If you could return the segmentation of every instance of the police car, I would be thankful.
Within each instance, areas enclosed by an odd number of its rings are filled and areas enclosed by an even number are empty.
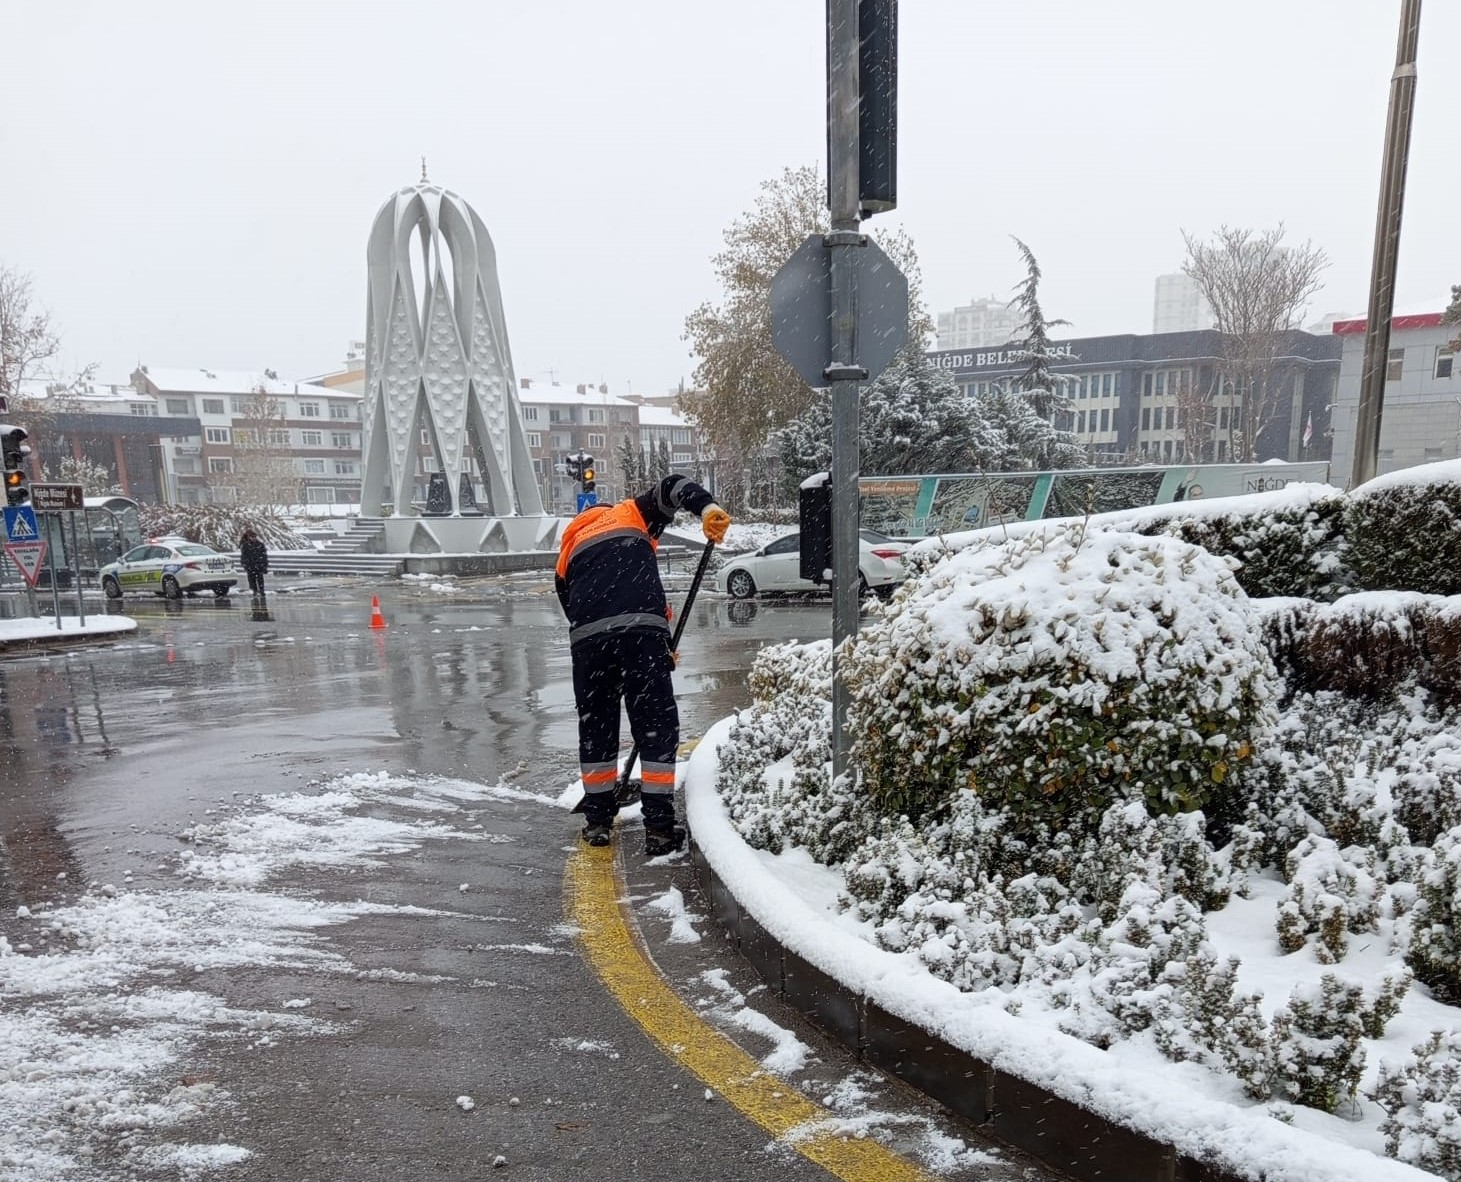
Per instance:
[[[209,591],[218,597],[226,596],[239,580],[232,558],[208,546],[179,539],[162,538],[138,545],[125,553],[116,561],[102,567],[99,573],[102,590],[109,599],[117,599],[130,592],[147,592],[174,599]]]

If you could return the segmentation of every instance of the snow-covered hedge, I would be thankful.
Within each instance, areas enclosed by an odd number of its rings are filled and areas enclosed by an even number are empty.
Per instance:
[[[1135,795],[1159,813],[1200,808],[1216,790],[1230,790],[1271,722],[1272,668],[1254,614],[1225,561],[1191,544],[1162,536],[1144,537],[1069,524],[993,546],[957,552],[905,586],[847,650],[846,669],[857,760],[869,795],[888,815],[925,816],[962,790],[973,790],[992,803],[1009,804],[1028,819],[1069,820],[1098,816],[1111,801]]]
[[[1442,596],[1461,595],[1461,459],[1415,467],[1381,476],[1352,491],[1346,499],[1344,531],[1349,547],[1349,559],[1360,587],[1370,590],[1407,590]]]
[[[946,535],[919,543],[909,554],[909,564],[916,570],[926,570],[951,552],[1000,544],[1077,520],[1087,528],[1177,537],[1238,561],[1237,581],[1251,597],[1295,596],[1328,601],[1353,589],[1343,528],[1346,499],[1343,491],[1325,484],[1293,483],[1279,490],[1210,500],[1186,501],[1099,513],[1088,517],[1014,523]]]
[[[1175,514],[1148,520],[1138,531],[1144,533],[1162,532],[1239,561],[1236,577],[1248,595],[1255,597],[1298,596],[1328,601],[1348,589],[1349,581],[1343,532],[1345,498],[1338,490],[1327,489],[1302,502],[1273,507],[1256,505],[1256,497],[1228,498],[1212,502],[1202,514]]]
[[[916,960],[935,976],[1101,1047],[1144,1042],[1171,1059],[1222,1075],[1256,1103],[1293,1103],[1369,1122],[1393,1155],[1461,1182],[1461,1034],[1446,1032],[1406,1054],[1438,1016],[1437,1001],[1461,1000],[1461,696],[1445,670],[1461,664],[1461,597],[1356,594],[1331,605],[1296,598],[1247,600],[1222,559],[1177,538],[1038,523],[1000,540],[946,549],[846,647],[858,782],[830,784],[826,734],[831,711],[828,643],[767,649],[752,674],[753,704],[738,716],[719,783],[736,825],[754,846],[805,849],[842,873],[846,906],[880,946]],[[1241,986],[1235,948],[1259,960],[1241,979],[1282,991],[1267,999]],[[1274,680],[1267,647],[1280,654],[1287,676]]]

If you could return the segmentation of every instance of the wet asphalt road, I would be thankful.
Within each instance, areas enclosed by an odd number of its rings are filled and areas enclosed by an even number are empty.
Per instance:
[[[359,969],[441,976],[435,984],[260,970],[200,971],[189,985],[238,1005],[277,1009],[283,999],[307,994],[341,1026],[336,1033],[257,1046],[219,1040],[192,1051],[184,1074],[216,1081],[229,1098],[187,1129],[188,1139],[245,1145],[253,1156],[217,1176],[241,1180],[478,1179],[500,1154],[510,1177],[538,1179],[824,1179],[830,1175],[779,1145],[660,1053],[598,983],[563,924],[563,867],[577,835],[573,817],[541,804],[507,800],[473,806],[478,820],[503,840],[487,845],[443,840],[369,873],[322,870],[292,875],[285,888],[321,900],[373,898],[452,911],[442,916],[367,915],[323,936]],[[181,831],[253,794],[300,790],[326,777],[361,771],[433,774],[557,795],[576,775],[576,728],[565,627],[547,577],[536,575],[462,582],[450,596],[411,583],[280,584],[263,614],[245,600],[126,601],[139,632],[116,645],[0,661],[0,838],[0,935],[19,904],[34,906],[131,873],[131,889],[169,889]],[[734,604],[706,594],[692,611],[676,679],[685,739],[746,703],[745,673],[762,643],[827,635],[826,603]],[[767,1013],[814,1048],[814,1064],[795,1081],[813,1097],[852,1076],[870,1095],[870,1105],[907,1122],[909,1145],[939,1130],[979,1147],[978,1137],[897,1084],[875,1077],[776,1003],[759,999]],[[643,912],[637,918],[656,962],[681,996],[704,1007],[708,969],[754,999],[759,981],[705,920],[701,944],[667,944],[668,920]],[[686,865],[644,867],[634,832],[623,834],[631,897],[641,902],[679,886],[692,913],[708,914]],[[957,1179],[1047,1177],[1009,1156],[946,1174]],[[370,594],[379,593],[388,629],[368,629]],[[550,946],[554,956],[513,955],[507,945]],[[758,1057],[769,1047],[741,1031],[732,1035]],[[470,1114],[453,1103],[463,1093],[477,1100]],[[584,1054],[582,1042],[611,1046],[612,1052]],[[133,1170],[106,1178],[151,1178]]]

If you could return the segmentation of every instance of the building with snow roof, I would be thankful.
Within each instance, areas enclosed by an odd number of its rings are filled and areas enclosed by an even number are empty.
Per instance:
[[[167,501],[185,504],[226,503],[250,499],[245,486],[253,458],[265,456],[279,488],[278,503],[359,503],[361,482],[361,395],[350,390],[282,379],[272,371],[231,371],[142,366],[131,375],[135,393],[152,399],[159,421],[176,428],[161,437],[159,458]]]
[[[168,419],[161,415],[155,398],[125,382],[88,379],[65,385],[37,380],[24,381],[8,417],[29,432],[31,479],[59,479],[61,461],[69,459],[86,462],[109,473],[124,494],[144,503],[166,500],[169,487],[165,451],[173,437],[197,437],[202,427],[196,418]]]
[[[1420,464],[1461,457],[1461,325],[1443,323],[1448,298],[1440,297],[1397,314],[1392,318],[1381,416],[1376,475]],[[1352,475],[1367,318],[1335,321],[1332,330],[1341,347],[1339,372],[1332,412],[1333,448],[1331,483],[1346,487]]]

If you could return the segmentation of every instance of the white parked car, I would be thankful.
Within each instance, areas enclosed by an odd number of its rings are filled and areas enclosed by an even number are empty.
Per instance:
[[[828,587],[800,578],[800,536],[798,532],[783,536],[748,554],[727,559],[716,575],[717,588],[736,599],[746,599],[761,594],[826,592]],[[860,593],[873,592],[887,596],[906,576],[902,558],[908,545],[864,528],[861,532],[859,561]]]
[[[102,567],[99,573],[103,593],[110,599],[117,599],[129,592],[147,592],[174,599],[208,590],[218,597],[226,596],[240,579],[232,558],[206,545],[173,539],[152,541],[132,548],[115,561]]]

